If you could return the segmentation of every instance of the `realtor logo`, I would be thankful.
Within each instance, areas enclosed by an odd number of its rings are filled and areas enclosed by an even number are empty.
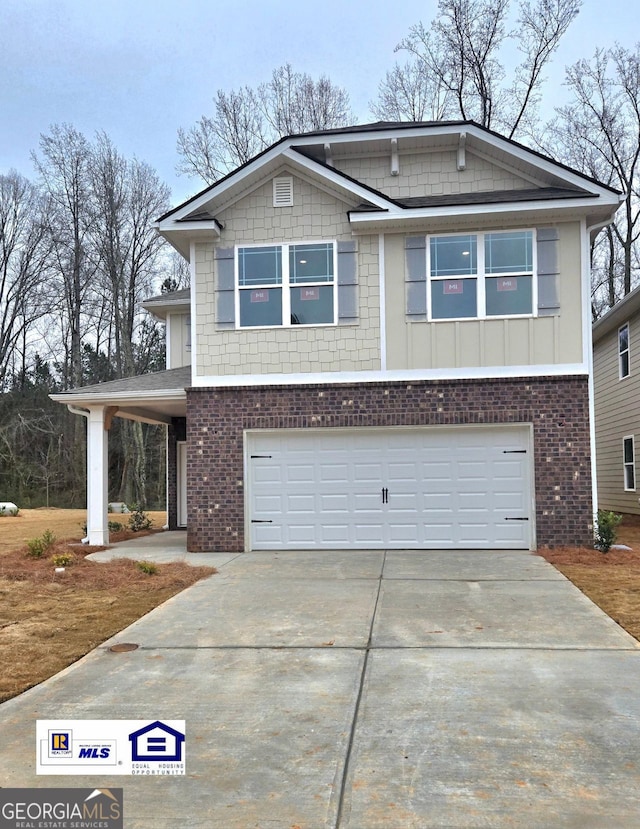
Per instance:
[[[156,721],[128,735],[132,745],[132,761],[182,761],[183,744],[185,740],[184,734],[159,721]]]
[[[66,751],[70,750],[70,745],[71,741],[69,732],[51,732],[50,737],[51,741],[50,745],[51,751]]]

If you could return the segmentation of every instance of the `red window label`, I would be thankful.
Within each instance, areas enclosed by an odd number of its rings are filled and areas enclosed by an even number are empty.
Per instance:
[[[300,301],[315,301],[319,300],[320,296],[318,287],[312,287],[308,288],[300,288]]]
[[[463,280],[457,280],[455,281],[445,281],[443,287],[443,292],[445,295],[456,294],[462,294],[464,284]]]
[[[497,279],[497,291],[516,291],[518,286],[517,285],[517,280],[510,278]]]
[[[250,299],[250,303],[269,302],[269,290],[256,290],[251,292]]]

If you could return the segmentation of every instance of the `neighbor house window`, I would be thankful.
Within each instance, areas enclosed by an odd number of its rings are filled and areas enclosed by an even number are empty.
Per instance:
[[[633,436],[623,437],[623,459],[624,481],[624,489],[627,491],[633,491],[636,489],[635,480],[635,461],[634,440]]]
[[[629,348],[629,326],[628,323],[619,329],[618,334],[619,371],[619,378],[622,379],[630,375]]]
[[[239,310],[239,327],[252,327],[304,325],[330,325],[336,322],[335,300],[336,245],[332,242],[239,247],[237,251],[237,298]]]
[[[428,251],[429,317],[434,320],[533,315],[534,305],[534,259],[533,230],[524,231],[450,235],[429,237]]]

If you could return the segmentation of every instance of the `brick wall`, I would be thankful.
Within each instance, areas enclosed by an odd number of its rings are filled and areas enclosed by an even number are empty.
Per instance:
[[[534,439],[537,545],[588,544],[591,537],[591,490],[588,387],[586,377],[549,377],[522,379],[376,383],[328,386],[320,385],[191,389],[187,391],[188,453],[188,549],[192,551],[243,551],[244,539],[243,429],[375,427],[515,423],[533,423]]]
[[[172,418],[172,424],[167,426],[167,522],[170,530],[174,530],[178,528],[177,519],[177,442],[186,440],[186,418]]]

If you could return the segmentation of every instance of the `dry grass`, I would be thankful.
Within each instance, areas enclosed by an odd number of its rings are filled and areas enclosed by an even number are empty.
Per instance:
[[[41,508],[40,509],[20,510],[18,516],[0,516],[0,554],[24,544],[30,539],[40,535],[48,528],[59,540],[74,540],[79,541],[83,536],[82,526],[86,521],[86,509],[73,510],[69,509]],[[166,512],[149,512],[148,516],[152,519],[154,527],[161,528],[166,521]],[[109,519],[123,524],[127,523],[128,515],[110,514]]]
[[[86,560],[85,555],[100,548],[79,546],[60,540],[40,559],[28,557],[25,542],[49,529],[58,537],[77,540],[82,533],[79,525],[84,521],[85,510],[28,510],[16,517],[0,517],[0,659],[3,669],[0,675],[0,701],[8,699],[58,672],[149,611],[196,581],[215,572],[213,568],[197,568],[181,563],[158,565],[156,575],[142,573],[133,561],[122,559],[102,564]],[[75,561],[61,574],[55,574],[51,555],[69,552]],[[155,523],[164,523],[165,513],[151,513]],[[119,533],[117,538],[121,539],[127,534]]]
[[[632,547],[631,551],[613,550],[605,554],[593,549],[566,547],[539,550],[541,554],[630,634],[640,641],[640,516],[625,515],[619,528],[617,543]]]

